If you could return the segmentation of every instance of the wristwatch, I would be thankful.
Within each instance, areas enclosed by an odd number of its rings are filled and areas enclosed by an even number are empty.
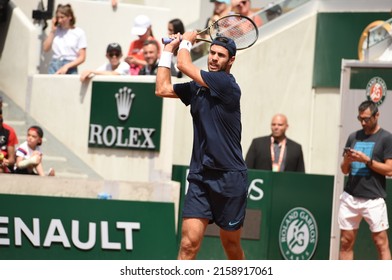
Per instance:
[[[370,167],[371,165],[372,167],[373,162],[373,161],[374,160],[370,159],[366,162],[366,166]]]

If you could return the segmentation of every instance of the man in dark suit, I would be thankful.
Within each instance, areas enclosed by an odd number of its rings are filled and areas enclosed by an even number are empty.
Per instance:
[[[271,125],[271,135],[266,136],[253,139],[245,160],[248,168],[252,169],[271,170],[277,172],[287,171],[300,172],[305,172],[305,170],[302,149],[301,145],[286,137],[285,133],[288,127],[287,117],[282,114],[277,114],[272,118]]]

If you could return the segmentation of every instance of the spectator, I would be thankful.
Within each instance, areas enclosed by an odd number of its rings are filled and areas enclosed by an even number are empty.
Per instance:
[[[183,34],[185,32],[185,28],[183,23],[180,19],[176,18],[171,20],[170,20],[168,24],[168,35],[176,34],[178,33]]]
[[[129,75],[129,66],[125,61],[121,61],[122,55],[122,50],[121,46],[117,43],[112,43],[107,46],[106,53],[106,57],[108,61],[95,70],[86,70],[81,73],[80,79],[82,82],[87,81],[91,78],[96,75]]]
[[[222,17],[230,14],[231,12],[232,7],[231,6],[231,0],[215,0],[214,3],[214,8],[212,16],[208,18],[206,23],[205,28],[206,28],[209,26],[217,20]]]
[[[0,105],[1,103],[0,110],[0,173],[10,173],[13,171],[13,167],[15,163],[15,145],[18,144],[18,139],[15,132],[13,128],[4,123],[2,109],[2,97],[0,97]]]
[[[143,48],[143,52],[144,58],[147,64],[140,70],[139,75],[156,75],[157,73],[158,65],[159,61],[158,46],[157,42],[154,40],[148,40],[144,42]],[[177,76],[178,74],[174,66],[174,64],[172,61],[171,68],[171,76]]]
[[[130,66],[130,75],[138,75],[140,70],[148,63],[144,60],[143,51],[143,46],[145,41],[150,40],[155,40],[153,35],[151,22],[149,18],[145,15],[138,15],[134,20],[134,25],[131,31],[133,35],[138,35],[139,39],[132,41],[128,52],[128,56],[125,60]],[[160,53],[160,49],[158,49],[158,54]],[[157,42],[157,43],[159,47],[159,43]]]
[[[231,12],[231,0],[215,0],[214,3],[214,8],[213,13],[207,20],[205,26],[205,28],[209,27],[214,22],[220,18],[224,16],[228,15],[233,12]],[[199,41],[198,43],[194,45],[191,51],[191,56],[193,61],[198,59],[208,54],[209,52],[209,44],[203,41]],[[208,33],[204,32],[199,35],[199,36],[205,39],[209,39],[210,37]],[[200,30],[197,31],[200,32]]]
[[[170,20],[168,24],[168,34],[169,36],[173,34],[182,34],[185,32],[185,28],[183,23],[180,19],[176,18],[171,20]],[[181,71],[178,70],[177,65],[177,51],[175,51],[173,57],[173,62],[176,73],[177,78],[181,78],[182,76],[182,75]]]
[[[251,1],[249,0],[232,0],[232,10],[233,12],[241,15],[246,16],[252,19],[258,27],[262,26],[263,22],[260,16],[256,14],[256,16],[254,13],[251,7]]]
[[[345,147],[346,147],[340,167],[343,174],[348,174],[348,178],[345,182],[344,190],[340,197],[340,202],[338,214],[338,222],[340,230],[340,246],[339,259],[348,260],[354,260],[354,247],[359,227],[363,218],[366,221],[371,232],[371,237],[377,250],[379,259],[387,260],[391,260],[391,254],[389,246],[388,231],[389,226],[386,199],[387,195],[386,188],[386,176],[391,176],[392,172],[392,134],[388,131],[382,128],[378,122],[380,115],[377,105],[373,101],[366,100],[359,105],[357,118],[362,128],[362,129],[352,132],[347,139]]]
[[[39,126],[32,126],[28,129],[27,136],[27,140],[21,144],[18,148],[16,152],[16,160],[15,173],[20,174],[37,175],[41,176],[45,176],[43,167],[42,162],[43,155],[40,146],[42,145],[43,131]],[[55,174],[54,170],[51,168],[48,173],[48,176],[54,176]]]
[[[215,21],[224,16],[231,14],[231,0],[215,0],[214,3],[214,7],[213,14],[208,18],[206,22],[205,27],[206,28],[213,24]],[[209,52],[209,44],[203,41],[198,41],[193,47],[191,51],[191,56],[193,61],[198,59],[208,54]],[[205,39],[210,39],[210,35],[206,32],[202,32],[199,36]],[[199,33],[202,30],[198,30]]]
[[[71,5],[68,4],[64,5],[58,4],[56,12],[56,16],[52,20],[52,28],[49,34],[43,44],[43,50],[46,52],[53,51],[53,56],[49,66],[48,73],[51,74],[77,74],[78,72],[77,67],[85,61],[86,57],[87,40],[86,39],[85,32],[80,28],[75,26],[76,19],[73,11]]]
[[[158,52],[158,46],[155,40],[148,40],[146,41],[145,41],[142,50],[143,48],[143,54],[145,62],[146,60],[146,65],[139,71],[139,75],[156,75],[158,66],[159,55]]]
[[[253,139],[245,160],[248,168],[252,169],[271,170],[277,172],[287,171],[300,172],[305,172],[305,170],[302,149],[301,145],[286,137],[286,131],[288,127],[287,117],[282,114],[277,114],[272,118],[271,125],[271,135],[266,136]]]

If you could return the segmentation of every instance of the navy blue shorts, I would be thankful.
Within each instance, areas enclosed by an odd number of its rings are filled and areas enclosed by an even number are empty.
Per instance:
[[[222,229],[231,231],[238,230],[243,224],[245,217],[247,198],[248,184],[247,175],[247,171],[229,171],[229,172],[213,170],[206,170],[200,173],[189,173],[188,178],[189,185],[185,200],[182,214],[183,218],[202,218],[209,219],[209,223],[215,223]]]

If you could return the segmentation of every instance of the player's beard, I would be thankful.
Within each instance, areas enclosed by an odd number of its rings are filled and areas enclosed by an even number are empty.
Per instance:
[[[208,69],[211,73],[212,72],[227,71],[226,70],[228,66],[228,60],[227,62],[219,64],[220,63],[211,63],[211,61],[208,65]],[[213,64],[213,66],[210,65]]]

